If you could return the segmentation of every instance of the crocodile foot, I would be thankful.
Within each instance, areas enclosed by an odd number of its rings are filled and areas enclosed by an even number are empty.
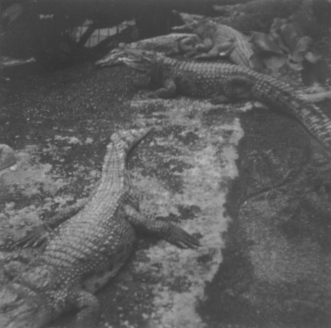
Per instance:
[[[24,247],[35,247],[39,246],[47,241],[49,238],[50,233],[51,229],[45,224],[42,225],[36,226],[35,226],[31,232],[24,237],[18,240],[15,244],[15,246]]]
[[[166,241],[178,247],[183,249],[188,248],[195,248],[201,245],[198,239],[191,235],[181,228],[170,223],[168,229],[171,231],[168,236],[164,238]]]

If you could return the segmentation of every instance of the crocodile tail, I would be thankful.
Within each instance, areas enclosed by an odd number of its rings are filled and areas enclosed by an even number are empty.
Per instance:
[[[329,158],[331,158],[331,121],[327,115],[325,115],[323,111],[314,105],[310,104],[305,104],[303,101],[302,104],[304,106],[297,106],[301,109],[296,111],[296,116],[309,133],[316,139],[325,150],[325,154]],[[298,103],[301,104],[301,102]]]
[[[123,149],[127,156],[128,156],[131,151],[151,132],[151,128],[142,128],[140,129],[120,130],[112,135],[111,140],[115,146],[116,147],[120,147]]]

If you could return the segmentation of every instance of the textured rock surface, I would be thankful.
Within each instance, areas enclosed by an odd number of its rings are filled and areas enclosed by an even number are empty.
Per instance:
[[[130,166],[136,186],[144,193],[142,208],[155,216],[164,217],[180,225],[188,231],[202,236],[202,247],[197,250],[180,251],[171,245],[151,239],[139,241],[135,252],[128,264],[111,283],[98,294],[103,306],[103,316],[99,327],[302,327],[328,327],[330,300],[329,188],[325,177],[318,176],[315,167],[322,163],[320,154],[310,152],[309,147],[313,142],[292,119],[267,110],[256,109],[240,114],[249,104],[213,106],[204,101],[195,101],[184,98],[173,100],[150,100],[145,97],[145,92],[137,93],[131,83],[134,73],[124,68],[97,70],[88,65],[46,75],[20,70],[11,69],[12,74],[0,112],[0,141],[16,149],[19,162],[15,171],[8,171],[1,188],[7,188],[6,198],[0,200],[1,215],[0,226],[1,240],[9,234],[19,237],[30,227],[49,217],[63,207],[87,196],[99,177],[106,145],[112,132],[119,127],[129,127],[133,122],[142,121],[148,126],[161,127],[154,140],[140,149],[145,163],[134,157]],[[2,264],[11,260],[29,261],[38,251],[27,249],[9,254],[5,252],[0,253]],[[70,327],[73,316],[69,315],[54,323],[52,327]],[[1,269],[1,284],[8,280]]]

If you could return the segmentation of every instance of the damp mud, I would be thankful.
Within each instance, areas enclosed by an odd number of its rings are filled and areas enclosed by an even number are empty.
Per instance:
[[[194,250],[182,250],[149,236],[139,235],[135,251],[127,264],[111,282],[97,294],[102,306],[102,317],[98,327],[167,328],[248,328],[252,327],[321,328],[330,326],[331,282],[330,230],[331,226],[330,185],[328,163],[319,147],[293,119],[266,108],[256,108],[251,102],[213,106],[209,102],[181,97],[171,100],[149,99],[145,90],[137,90],[131,81],[140,77],[124,67],[98,70],[92,65],[84,64],[53,73],[39,73],[32,64],[29,69],[8,68],[6,81],[2,81],[0,120],[0,143],[9,144],[16,152],[18,163],[0,178],[0,248],[9,240],[18,240],[62,209],[88,197],[100,177],[102,163],[111,134],[118,129],[144,126],[153,127],[153,132],[134,152],[129,164],[133,183],[142,195],[141,212],[149,216],[169,220],[199,238],[202,247]],[[43,249],[26,248],[0,252],[1,269],[0,276],[1,286],[11,279],[3,269],[11,262],[26,264]],[[73,316],[68,313],[49,327],[73,327]],[[328,116],[328,99],[322,105]]]

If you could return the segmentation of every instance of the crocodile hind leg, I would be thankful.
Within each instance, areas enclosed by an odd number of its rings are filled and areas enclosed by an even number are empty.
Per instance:
[[[232,98],[237,98],[244,99],[249,98],[252,88],[254,85],[254,83],[241,78],[235,77],[236,78],[229,79],[225,85],[224,89],[224,93],[227,97]]]
[[[253,83],[244,79],[236,77],[235,78],[229,79],[225,85],[223,89],[223,95],[220,95],[211,99],[210,100],[211,103],[216,104],[222,104],[228,102],[234,101],[240,99],[250,99],[251,92],[252,86],[253,88]]]
[[[16,277],[21,273],[23,272],[27,265],[27,264],[22,261],[14,260],[7,263],[6,262],[3,266],[4,273],[6,277],[10,280],[14,279]]]
[[[126,216],[126,218],[130,224],[139,230],[144,230],[142,231],[148,232],[180,248],[194,248],[200,245],[199,241],[195,237],[191,235],[181,228],[166,221],[156,220],[143,215],[137,212],[130,206],[126,205],[124,209]]]
[[[75,323],[75,328],[87,328],[96,327],[99,320],[101,309],[100,304],[97,298],[93,294],[89,292],[84,290],[80,290],[77,294],[75,294],[72,301],[74,305],[79,311],[76,318]]]

